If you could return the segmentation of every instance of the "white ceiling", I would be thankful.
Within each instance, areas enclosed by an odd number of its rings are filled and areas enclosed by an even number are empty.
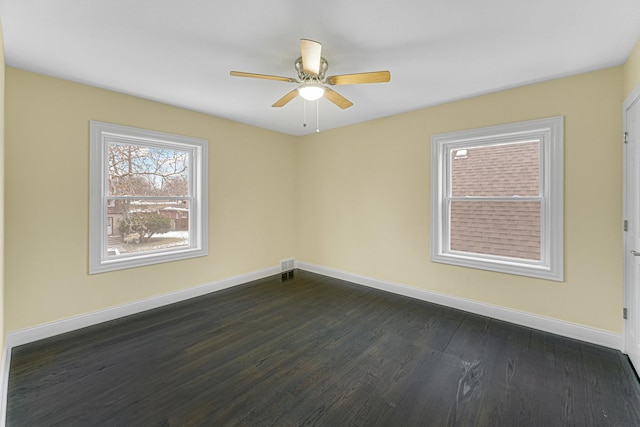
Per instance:
[[[217,1],[203,0],[0,0],[0,12],[4,33],[6,64],[12,66],[191,109],[297,136],[315,131],[315,103],[307,103],[308,127],[303,127],[303,101],[298,97],[282,108],[271,108],[271,104],[296,86],[292,83],[231,77],[230,70],[295,77],[294,63],[299,53],[299,38],[321,41],[329,68],[327,75],[386,70],[391,71],[391,83],[333,87],[355,105],[344,111],[322,98],[319,102],[321,131],[507,88],[622,64],[640,36],[640,0],[324,0]]]

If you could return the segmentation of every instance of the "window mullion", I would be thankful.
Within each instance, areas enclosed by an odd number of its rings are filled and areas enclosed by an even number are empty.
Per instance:
[[[192,197],[187,195],[179,196],[112,196],[106,195],[104,199],[107,200],[182,200],[189,199]]]
[[[512,202],[535,201],[539,201],[544,198],[540,196],[514,197],[502,197],[498,196],[494,197],[490,196],[465,196],[463,197],[447,197],[448,200],[453,201],[497,201]]]

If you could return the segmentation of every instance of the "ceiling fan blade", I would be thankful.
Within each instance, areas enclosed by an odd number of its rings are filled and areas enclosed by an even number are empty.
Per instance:
[[[273,107],[281,107],[285,105],[293,99],[298,95],[298,90],[294,89],[275,102],[272,106]]]
[[[321,61],[321,55],[322,45],[318,42],[311,40],[305,39],[301,39],[300,42],[301,53],[303,70],[308,73],[313,75],[317,75],[320,73]]]
[[[389,82],[391,77],[389,71],[379,71],[377,72],[372,72],[352,74],[340,75],[327,77],[327,83],[332,85],[355,84],[374,83],[378,83]]]
[[[336,105],[342,109],[350,108],[353,104],[353,103],[341,95],[329,88],[325,88],[325,92],[324,95],[328,100]]]
[[[298,82],[295,79],[287,77],[276,76],[261,74],[243,72],[235,71],[231,71],[230,74],[231,76],[242,77],[255,78],[273,80],[289,82]]]

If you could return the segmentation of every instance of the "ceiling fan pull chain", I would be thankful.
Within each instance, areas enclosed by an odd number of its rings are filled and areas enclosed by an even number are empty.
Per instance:
[[[316,132],[318,133],[320,132],[319,127],[319,100],[316,100]]]
[[[303,99],[303,127],[305,127],[307,126],[306,119],[306,100]]]

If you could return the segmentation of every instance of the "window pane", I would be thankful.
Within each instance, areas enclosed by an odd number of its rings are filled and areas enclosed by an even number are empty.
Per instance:
[[[109,191],[109,196],[189,196],[188,177],[188,152],[165,148],[149,147],[138,145],[108,143]]]
[[[479,146],[462,149],[454,149],[450,150],[451,168],[451,196],[455,197],[474,196],[484,196],[505,197],[522,196],[535,197],[539,196],[540,169],[540,141],[528,141],[514,143]]]
[[[503,256],[532,260],[540,260],[540,253],[541,245],[540,234],[541,202],[537,201],[452,201],[450,205],[450,250],[457,251]]]
[[[189,246],[189,200],[117,200],[109,199],[107,205],[107,251],[109,258],[130,253],[140,253],[186,246]]]

